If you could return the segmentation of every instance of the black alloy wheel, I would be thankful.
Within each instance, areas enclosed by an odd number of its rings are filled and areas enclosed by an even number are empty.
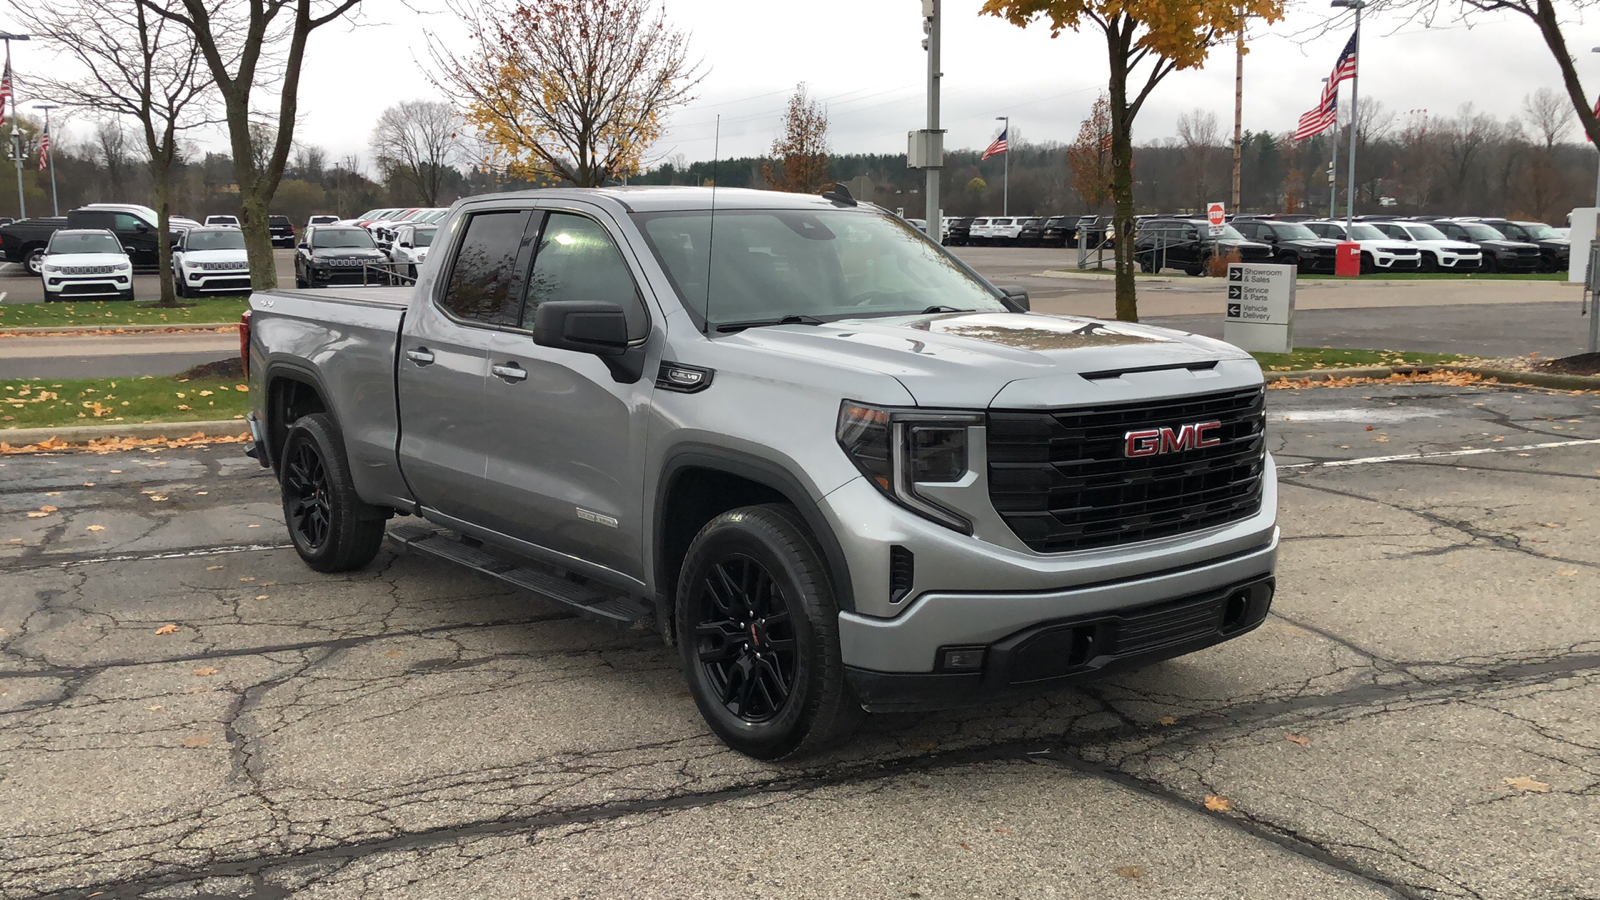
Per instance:
[[[313,551],[323,549],[330,536],[332,516],[326,468],[314,443],[310,441],[301,441],[291,448],[284,461],[283,486],[287,523],[294,535],[296,544]]]
[[[784,503],[737,508],[714,518],[699,531],[685,554],[675,596],[674,623],[686,679],[695,702],[711,729],[732,748],[760,760],[810,755],[830,746],[852,732],[863,711],[846,678],[838,632],[839,609],[821,549],[797,511]]]
[[[713,563],[695,599],[697,625],[695,629],[696,651],[705,676],[727,712],[743,721],[753,723],[767,722],[780,712],[790,698],[796,675],[796,642],[792,620],[773,576],[760,562],[745,554],[732,553]]]

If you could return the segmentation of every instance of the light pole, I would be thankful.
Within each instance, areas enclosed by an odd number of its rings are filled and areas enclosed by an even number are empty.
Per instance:
[[[1330,189],[1330,209],[1329,220],[1336,219],[1336,180],[1338,157],[1338,121],[1336,101],[1335,102],[1335,117],[1331,142],[1332,148],[1332,158],[1330,163],[1328,180]],[[1321,79],[1325,85],[1329,83],[1329,78]]]
[[[59,205],[56,184],[55,168],[53,157],[54,151],[53,146],[50,150],[51,156],[48,162],[51,180],[52,194],[53,216],[59,216]],[[34,108],[45,112],[45,135],[49,135],[50,110],[61,107],[55,104],[36,104]]]
[[[7,88],[12,92],[11,105],[13,114],[11,140],[12,148],[17,174],[17,183],[19,198],[19,218],[26,218],[25,198],[23,193],[21,140],[16,117],[16,104],[14,94],[15,89],[9,65],[11,56],[10,51],[10,41],[29,41],[31,36],[18,34],[0,33],[0,38],[5,44],[5,56],[7,69],[5,75],[8,80]],[[0,109],[2,115],[4,109]]]
[[[1600,168],[1597,168],[1596,201],[1596,207],[1600,207]],[[1591,52],[1600,53],[1600,47],[1594,47]],[[1600,149],[1600,145],[1596,145],[1598,150]],[[1600,106],[1600,102],[1597,102],[1597,106]]]
[[[1002,133],[1007,142],[1006,151],[1003,155],[1003,206],[1002,215],[1008,215],[1008,194],[1010,142],[1009,135],[1009,116],[996,116],[996,120],[1005,122]]]
[[[1355,32],[1354,36],[1356,69],[1352,73],[1351,113],[1349,121],[1350,141],[1347,180],[1347,228],[1353,224],[1353,213],[1356,190],[1355,172],[1356,150],[1356,143],[1358,128],[1358,80],[1357,75],[1361,61],[1359,36],[1361,16],[1361,11],[1367,4],[1366,0],[1331,0],[1330,6],[1334,8],[1351,9],[1355,10]]]
[[[941,0],[924,0],[925,48],[927,52],[927,121],[928,141],[938,141],[938,159],[931,160],[925,176],[925,232],[929,239],[937,243],[943,243],[942,212],[940,206],[940,181],[942,173],[942,133],[940,127],[940,82]]]

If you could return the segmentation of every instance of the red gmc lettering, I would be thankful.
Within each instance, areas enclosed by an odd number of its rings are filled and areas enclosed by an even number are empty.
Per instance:
[[[1168,427],[1128,432],[1125,436],[1125,456],[1136,458],[1218,446],[1222,439],[1211,433],[1221,428],[1220,421],[1185,424],[1176,429]]]

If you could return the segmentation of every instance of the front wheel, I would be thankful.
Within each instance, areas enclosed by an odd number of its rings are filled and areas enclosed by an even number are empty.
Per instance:
[[[384,512],[361,501],[355,490],[338,428],[326,414],[304,415],[293,423],[287,432],[279,469],[282,503],[286,524],[296,551],[310,568],[323,572],[342,572],[364,567],[377,555],[385,532]]]
[[[1420,259],[1420,270],[1427,273],[1432,273],[1440,271],[1439,258],[1437,254],[1423,253]]]
[[[1282,264],[1290,266],[1296,269],[1297,273],[1301,271],[1301,261],[1299,255],[1292,253],[1286,253],[1281,256],[1280,261]]]
[[[23,263],[26,270],[33,275],[42,275],[43,259],[46,254],[45,248],[41,247],[36,247],[26,252]]]
[[[700,531],[688,549],[678,582],[675,618],[685,673],[697,705],[713,731],[732,748],[763,761],[816,753],[848,735],[860,719],[861,705],[846,681],[838,634],[838,607],[817,545],[793,507],[781,505],[743,507],[717,516]]]
[[[1486,251],[1482,256],[1481,265],[1481,271],[1488,273],[1495,273],[1500,271],[1499,261],[1495,255]]]
[[[1374,273],[1376,270],[1376,265],[1372,255],[1363,253],[1360,258],[1360,273],[1365,275]]]

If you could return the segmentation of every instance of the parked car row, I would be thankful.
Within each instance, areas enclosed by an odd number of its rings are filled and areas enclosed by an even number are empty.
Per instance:
[[[1109,225],[1109,217],[1087,216],[1054,216],[1050,217],[1001,216],[997,217],[946,217],[943,221],[944,244],[957,246],[980,245],[1064,247],[1077,244],[1081,225],[1095,244],[1103,240]]]

